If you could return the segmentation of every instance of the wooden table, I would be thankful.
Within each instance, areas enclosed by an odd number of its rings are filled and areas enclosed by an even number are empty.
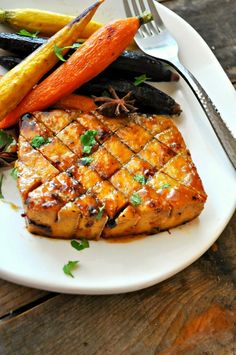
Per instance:
[[[4,281],[0,281],[0,355],[13,354],[90,354],[195,354],[236,354],[236,241],[236,213],[218,240],[206,254],[192,265],[167,281],[145,290],[128,294],[109,296],[74,296],[51,293],[18,286]],[[232,82],[236,87],[236,0],[167,0],[162,2],[186,19],[202,36],[213,50]]]

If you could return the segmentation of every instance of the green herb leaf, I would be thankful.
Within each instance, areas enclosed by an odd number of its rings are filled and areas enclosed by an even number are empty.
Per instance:
[[[56,45],[54,45],[54,52],[57,57],[62,61],[65,62],[66,60],[63,56],[63,54],[62,54],[65,49],[76,49],[80,47],[80,44],[79,43],[75,43],[71,46],[67,46],[63,47],[62,48]]]
[[[105,207],[105,205],[104,205],[100,207],[99,206],[99,210],[98,213],[96,217],[96,220],[100,220],[102,218]]]
[[[11,172],[10,174],[12,177],[12,178],[16,180],[18,176],[18,173],[17,168],[14,167]]]
[[[87,130],[82,136],[81,134],[80,140],[83,146],[83,153],[85,153],[90,154],[93,146],[97,143],[94,137],[99,133],[95,130]]]
[[[30,32],[24,29],[22,29],[18,32],[16,33],[19,34],[19,35],[33,38],[36,38],[39,33],[39,31],[37,31],[33,33]]]
[[[165,184],[164,183],[161,187],[161,189],[166,189],[170,187],[172,185],[168,183]]]
[[[59,58],[58,59],[64,62],[66,62],[66,60],[63,56],[62,53],[64,48],[60,48],[59,46],[55,45],[54,46],[54,51],[55,55]]]
[[[1,129],[0,130],[0,149],[6,149],[13,141],[14,140],[12,136],[10,135],[5,131]]]
[[[82,157],[79,161],[82,165],[86,166],[90,164],[93,160],[93,158],[91,157]]]
[[[138,174],[134,176],[134,180],[138,181],[139,182],[143,185],[147,184],[146,183],[146,179],[144,175]]]
[[[133,193],[133,194],[130,199],[131,203],[135,206],[139,205],[142,201],[140,195],[137,193]]]
[[[46,144],[50,142],[49,138],[46,137],[45,139],[43,136],[41,136],[38,135],[34,137],[31,142],[31,146],[34,148],[38,148],[44,144]]]
[[[2,173],[0,176],[0,199],[4,199],[4,197],[2,193],[2,187],[3,177],[4,177]]]
[[[70,275],[68,276],[74,277],[72,273],[72,271],[76,268],[78,263],[80,262],[78,261],[68,261],[68,263],[63,266],[63,270],[66,275]]]
[[[76,241],[77,240],[72,240],[71,242],[71,246],[77,250],[80,251],[86,248],[89,248],[89,241],[87,239],[83,238],[81,238],[80,242]]]
[[[147,77],[146,74],[142,74],[144,75],[140,75],[139,77],[135,77],[134,85],[137,86],[146,81],[146,80],[150,80],[152,78]]]
[[[90,154],[92,149],[92,147],[90,146],[84,146],[83,149],[83,153],[88,154]]]
[[[79,243],[77,240],[73,240],[70,242],[71,246],[77,250],[82,250],[88,248],[89,248],[89,243],[88,239],[82,238],[81,239]]]

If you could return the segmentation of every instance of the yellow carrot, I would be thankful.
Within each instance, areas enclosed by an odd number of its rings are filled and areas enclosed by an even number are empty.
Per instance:
[[[56,63],[58,59],[54,52],[54,46],[63,47],[68,46],[74,43],[78,37],[78,33],[87,25],[103,0],[98,0],[98,1],[85,10],[82,14],[75,19],[58,32],[52,37],[44,45],[40,47],[23,61],[3,76],[0,80],[0,121],[11,111],[15,108],[24,97],[28,93],[44,74],[48,72]]]
[[[24,29],[30,32],[35,32],[39,31],[41,35],[44,35],[50,37],[76,18],[73,16],[67,15],[36,9],[24,8],[26,9],[0,9],[0,23],[4,23],[9,25],[14,28],[19,29]],[[87,38],[102,26],[102,24],[91,20],[85,28],[81,29],[79,33],[78,38]]]

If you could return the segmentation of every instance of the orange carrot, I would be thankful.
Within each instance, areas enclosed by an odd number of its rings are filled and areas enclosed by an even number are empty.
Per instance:
[[[56,108],[69,109],[82,110],[80,111],[88,112],[96,109],[98,107],[97,106],[92,98],[85,96],[72,94],[68,96],[55,103],[53,106],[57,107]]]
[[[99,74],[116,59],[129,44],[137,31],[140,25],[152,19],[150,14],[146,14],[140,18],[133,17],[114,21],[106,25],[94,33],[82,46],[78,48],[72,56],[49,76],[31,91],[21,102],[18,107],[8,114],[0,124],[0,128],[7,127],[18,122],[20,116],[27,112],[31,112],[44,109],[58,101],[71,93],[76,89]]]
[[[70,49],[67,47],[74,43],[82,29],[86,26],[102,2],[104,0],[99,0],[88,8],[79,16],[74,20],[59,31],[44,44],[9,71],[5,75],[1,77],[0,82],[0,122],[9,113],[14,109],[39,81],[58,61],[58,57],[54,53],[55,46],[63,47],[67,51]]]

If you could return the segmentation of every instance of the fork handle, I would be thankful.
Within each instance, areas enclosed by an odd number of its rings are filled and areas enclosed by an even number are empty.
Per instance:
[[[210,122],[212,127],[227,155],[236,170],[236,140],[223,120],[219,112],[205,91],[201,85],[198,81],[188,69],[179,62],[171,63],[179,73],[186,81],[189,85],[198,100]]]

